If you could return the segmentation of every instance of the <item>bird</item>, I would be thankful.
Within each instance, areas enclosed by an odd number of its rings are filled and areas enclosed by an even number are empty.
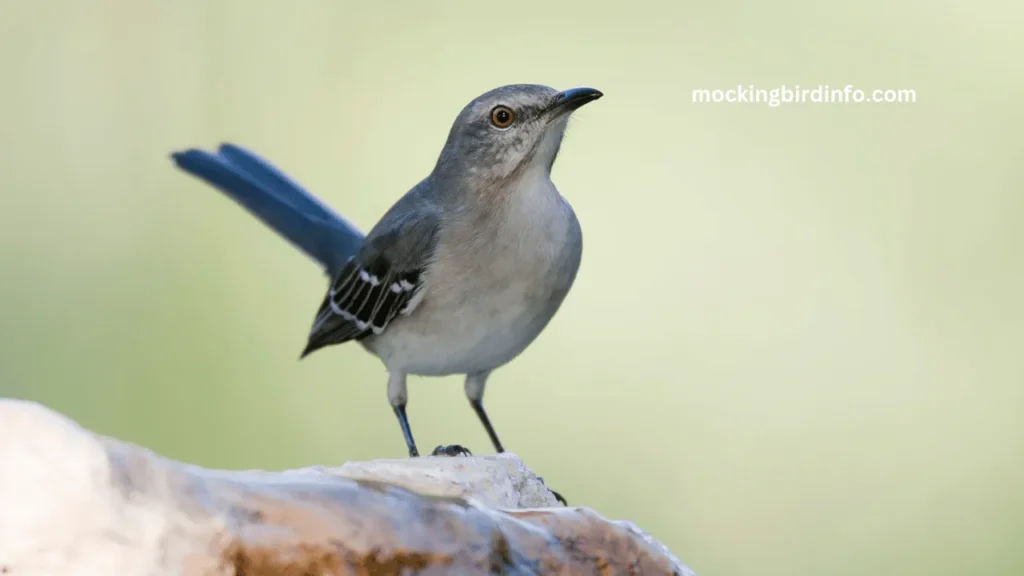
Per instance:
[[[431,172],[401,196],[366,234],[264,158],[239,145],[222,142],[214,153],[193,147],[170,153],[177,167],[227,195],[322,267],[330,283],[314,318],[300,359],[327,347],[355,341],[381,361],[387,373],[387,398],[397,418],[410,457],[420,456],[407,416],[407,376],[464,376],[464,393],[497,453],[506,452],[482,403],[489,376],[521,354],[551,322],[574,283],[582,260],[582,229],[573,208],[552,182],[551,173],[572,112],[604,95],[597,89],[582,87],[560,90],[537,84],[512,84],[492,89],[471,100],[457,114]],[[461,445],[437,446],[433,455],[470,454]]]

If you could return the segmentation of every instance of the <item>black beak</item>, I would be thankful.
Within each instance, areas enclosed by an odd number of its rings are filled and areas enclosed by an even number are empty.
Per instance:
[[[566,90],[558,93],[548,109],[555,117],[575,110],[586,104],[602,97],[604,93],[592,88],[580,87]]]

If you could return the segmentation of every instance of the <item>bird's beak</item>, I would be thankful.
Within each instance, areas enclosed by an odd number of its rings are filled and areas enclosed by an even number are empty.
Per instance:
[[[592,88],[580,87],[566,90],[558,93],[553,101],[546,111],[549,118],[553,119],[575,110],[586,104],[602,97],[604,93]]]

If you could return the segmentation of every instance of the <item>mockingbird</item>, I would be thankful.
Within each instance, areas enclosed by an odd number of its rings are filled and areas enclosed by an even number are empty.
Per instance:
[[[317,312],[302,357],[327,346],[356,341],[382,361],[388,373],[387,397],[398,419],[411,457],[419,455],[406,415],[408,375],[465,375],[465,394],[498,453],[505,451],[481,403],[488,375],[520,354],[541,332],[559,308],[576,277],[582,254],[581,228],[574,212],[549,178],[571,112],[603,95],[597,90],[583,87],[560,91],[541,85],[510,85],[491,90],[468,103],[454,121],[433,171],[399,199],[366,235],[267,162],[238,146],[223,144],[216,154],[194,149],[171,154],[180,168],[221,190],[323,266],[332,283]],[[439,446],[435,453],[465,452],[465,448]]]

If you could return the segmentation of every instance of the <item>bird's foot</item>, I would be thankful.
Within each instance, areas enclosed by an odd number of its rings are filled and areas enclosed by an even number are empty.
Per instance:
[[[564,506],[568,506],[568,504],[565,498],[558,492],[552,489],[548,488],[549,491],[555,496],[556,500],[562,504]]]
[[[463,456],[473,456],[470,450],[460,445],[454,444],[452,445],[441,445],[436,447],[431,454],[431,456],[446,456],[450,457]]]
[[[555,496],[556,500],[564,506],[568,506],[566,499],[558,492],[546,486],[543,477],[536,477],[543,484],[545,484],[545,486],[548,490],[550,492]]]

